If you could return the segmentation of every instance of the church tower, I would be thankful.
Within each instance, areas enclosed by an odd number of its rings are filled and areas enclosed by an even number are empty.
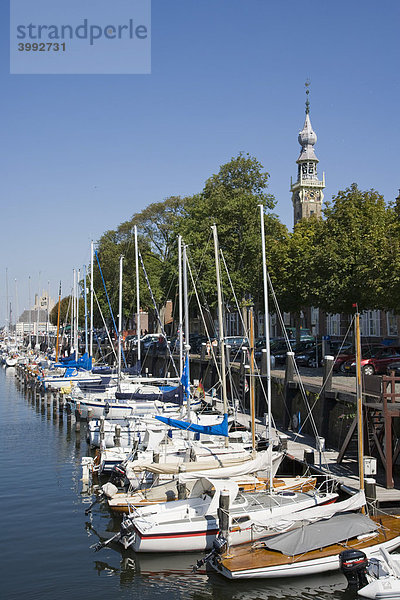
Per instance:
[[[296,162],[298,166],[297,179],[295,183],[291,182],[292,199],[294,211],[294,225],[303,218],[308,218],[313,215],[320,217],[322,212],[323,190],[325,187],[325,177],[323,173],[322,181],[318,180],[317,169],[318,160],[313,149],[318,138],[312,128],[309,114],[310,110],[309,93],[309,81],[306,85],[307,100],[306,101],[306,115],[304,125],[298,136],[298,140],[301,147],[300,155]]]

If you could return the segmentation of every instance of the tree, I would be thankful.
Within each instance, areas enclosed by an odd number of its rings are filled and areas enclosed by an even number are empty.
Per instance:
[[[395,219],[395,211],[386,205],[383,196],[374,190],[361,191],[354,182],[350,187],[334,196],[332,204],[327,204],[324,212],[325,218],[322,233],[314,250],[313,264],[314,281],[317,291],[317,305],[328,313],[354,313],[353,303],[357,303],[360,310],[391,308],[393,303],[388,296],[388,290],[392,284],[388,281],[388,265],[398,254],[399,245]]]
[[[178,228],[176,233],[180,233],[189,247],[192,264],[196,265],[202,288],[209,304],[215,306],[216,298],[214,253],[211,226],[215,224],[218,232],[219,244],[226,262],[236,295],[240,301],[251,296],[258,303],[262,292],[262,274],[259,205],[263,206],[265,211],[273,209],[275,202],[273,196],[267,192],[268,173],[263,170],[263,166],[253,156],[240,154],[221,167],[219,171],[207,180],[202,193],[186,199],[183,217],[177,222]],[[286,236],[286,229],[275,216],[268,213],[265,217],[265,225],[269,255],[273,253],[276,240]],[[223,274],[225,301],[232,305],[233,297],[226,278]]]
[[[72,316],[72,296],[70,295],[61,299],[60,306],[60,327],[71,323]],[[79,298],[79,326],[83,327],[85,323],[84,302],[83,298]],[[50,323],[56,326],[58,318],[58,310],[59,302],[57,302],[50,312],[49,317]]]

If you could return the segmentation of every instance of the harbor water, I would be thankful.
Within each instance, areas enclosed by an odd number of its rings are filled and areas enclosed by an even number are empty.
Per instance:
[[[105,506],[96,505],[88,517],[84,512],[94,497],[82,491],[80,458],[89,453],[84,423],[79,433],[75,432],[75,426],[49,404],[31,398],[18,383],[13,368],[0,368],[0,457],[2,481],[0,490],[1,506],[1,557],[0,598],[7,600],[20,600],[130,599],[148,600],[161,597],[167,600],[256,600],[290,598],[294,599],[349,600],[356,596],[346,591],[346,580],[339,572],[323,576],[269,581],[230,582],[213,573],[202,572],[192,573],[192,567],[200,556],[191,554],[141,555],[112,546],[95,553],[94,547],[100,539],[106,539],[119,529],[119,518],[112,518]]]

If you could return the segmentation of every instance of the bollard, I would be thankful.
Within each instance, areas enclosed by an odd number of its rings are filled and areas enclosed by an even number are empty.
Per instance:
[[[115,431],[114,442],[116,447],[120,447],[121,443],[121,427],[118,423],[116,426],[115,424]]]
[[[178,477],[177,489],[178,493],[178,498],[179,500],[183,500],[187,498],[187,489],[185,483],[181,483]],[[179,474],[183,473],[187,470],[186,469],[185,465],[180,465],[179,468]]]
[[[314,465],[314,450],[312,449],[305,449],[304,452],[304,462],[309,465]]]
[[[332,387],[332,379],[333,367],[334,357],[329,355],[328,355],[324,357],[323,374],[323,387],[324,391],[331,391]]]
[[[364,478],[365,495],[368,507],[368,513],[373,516],[376,516],[378,511],[377,508],[376,482],[374,478]]]
[[[225,345],[225,357],[226,365],[228,365],[228,368],[231,362],[231,346],[229,345]]]
[[[230,498],[228,490],[221,490],[219,502],[218,514],[220,534],[227,540],[227,552],[229,548],[229,529],[230,519],[229,510]]]
[[[267,351],[264,347],[261,352],[261,364],[260,369],[261,377],[266,377],[267,375]]]
[[[105,434],[105,420],[104,416],[101,416],[100,419],[100,447],[101,447],[102,442],[104,442]]]

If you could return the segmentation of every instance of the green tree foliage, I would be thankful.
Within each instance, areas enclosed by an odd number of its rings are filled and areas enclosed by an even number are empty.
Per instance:
[[[391,308],[393,303],[388,293],[388,266],[399,254],[398,234],[394,210],[386,205],[383,196],[374,190],[361,191],[354,182],[350,187],[334,196],[332,204],[326,206],[322,232],[314,251],[314,285],[317,290],[316,305],[328,312],[350,313],[354,311],[353,304],[357,302],[360,310]]]
[[[209,304],[214,306],[216,298],[214,253],[211,226],[216,224],[220,247],[224,255],[236,295],[240,300],[252,296],[257,303],[262,292],[261,241],[259,205],[264,206],[264,211],[271,210],[275,204],[273,196],[267,193],[268,174],[257,160],[249,155],[240,154],[228,163],[222,166],[219,171],[207,180],[202,192],[186,200],[184,217],[179,221],[179,231],[188,245],[193,264],[197,266],[202,287]],[[266,214],[265,221],[268,254],[273,255],[277,239],[285,239],[286,229],[274,215]],[[233,299],[227,281],[227,277],[223,276],[225,295],[225,300],[232,305]]]
[[[71,324],[72,304],[72,296],[69,295],[61,299],[60,306],[60,327]],[[84,302],[83,298],[79,298],[79,326],[84,328],[85,321]],[[58,309],[59,303],[57,302],[50,312],[49,317],[51,324],[57,326],[58,313]]]
[[[118,311],[119,283],[119,256],[124,255],[123,268],[123,301],[125,320],[136,312],[136,280],[134,226],[138,231],[138,245],[154,297],[158,307],[165,301],[168,287],[165,275],[169,263],[172,244],[172,237],[176,222],[180,217],[182,211],[183,201],[180,197],[171,197],[162,202],[151,204],[141,212],[133,215],[131,219],[122,223],[116,230],[107,231],[99,240],[97,253],[115,319]],[[102,312],[108,322],[110,322],[110,315],[105,292],[97,262],[94,269],[95,289]],[[151,311],[154,307],[141,264],[139,268],[140,292],[140,302],[142,309]],[[101,321],[98,314],[95,322],[100,325]]]

